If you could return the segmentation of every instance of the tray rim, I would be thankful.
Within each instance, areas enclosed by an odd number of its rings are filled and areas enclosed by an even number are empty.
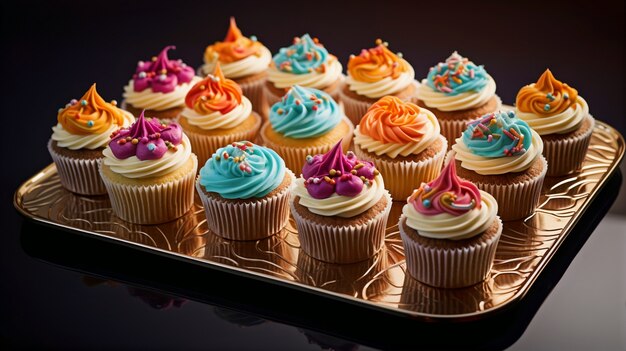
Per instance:
[[[34,185],[39,181],[49,178],[57,172],[55,164],[51,163],[21,184],[16,190],[13,197],[13,204],[17,211],[27,219],[52,227],[114,243],[119,243],[127,247],[133,248],[205,267],[217,269],[227,273],[231,273],[278,285],[284,287],[312,293],[356,305],[402,317],[418,319],[426,321],[466,321],[483,318],[512,306],[523,298],[579,221],[580,215],[575,216],[574,221],[569,221],[562,231],[563,233],[555,243],[546,252],[532,273],[524,282],[513,296],[504,303],[487,310],[461,314],[442,315],[425,313],[391,307],[390,304],[360,299],[351,296],[288,280],[224,264],[190,256],[98,233],[57,223],[30,213],[22,205],[23,195]],[[591,196],[587,198],[578,213],[584,212],[595,199],[599,190],[603,188],[607,180],[615,171],[623,159],[626,147],[625,139],[618,130],[603,121],[595,120],[596,125],[594,129],[599,127],[609,130],[616,136],[615,140],[617,145],[615,157],[608,169],[599,180]]]

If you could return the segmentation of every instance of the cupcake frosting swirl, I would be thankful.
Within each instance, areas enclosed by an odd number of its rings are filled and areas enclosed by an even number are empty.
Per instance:
[[[230,18],[230,26],[225,39],[207,47],[205,51],[204,58],[205,63],[202,67],[203,73],[208,74],[213,72],[217,63],[221,63],[225,76],[232,78],[238,78],[256,74],[263,72],[267,68],[271,61],[271,52],[264,46],[253,35],[251,38],[245,37],[237,26],[234,17]]]
[[[531,129],[527,123],[516,117],[514,111],[487,114],[476,120],[469,123],[467,128],[452,148],[456,154],[456,158],[461,161],[462,167],[483,175],[493,175],[524,171],[530,167],[543,151],[543,142],[537,133]]]
[[[415,73],[412,67],[406,60],[402,59],[402,53],[395,54],[388,49],[387,44],[378,39],[376,42],[377,46],[369,49],[363,49],[359,55],[351,55],[348,64],[348,75],[346,82],[350,90],[355,91],[357,94],[371,98],[378,98],[386,95],[390,95],[401,91],[414,82]]]
[[[268,80],[273,83],[276,88],[286,88],[296,85],[300,85],[313,88],[322,89],[334,83],[343,76],[341,75],[342,67],[336,57],[330,54],[316,38],[311,38],[309,34],[305,34],[301,38],[295,37],[292,45],[285,48],[281,48],[277,54],[273,56],[273,62],[268,71]]]
[[[300,204],[306,207],[312,212],[324,216],[337,216],[346,218],[355,216],[366,211],[379,201],[385,193],[383,178],[371,162],[357,159],[356,155],[349,151],[347,155],[343,155],[341,140],[329,152],[323,155],[307,156],[301,176],[296,182],[295,194],[300,197]]]
[[[325,134],[337,126],[341,121],[343,117],[343,113],[336,102],[326,93],[320,90],[294,85],[282,99],[271,107],[269,118],[272,127],[275,131],[284,135],[284,136],[297,139],[315,137]]]
[[[63,108],[59,109],[57,117],[58,123],[51,129],[53,130],[52,139],[56,141],[59,146],[68,148],[73,150],[82,149],[94,149],[105,146],[109,139],[109,135],[120,127],[126,126],[134,121],[134,117],[128,112],[116,107],[117,103],[114,99],[111,103],[107,103],[96,91],[96,84],[94,83],[86,93],[79,100],[73,99]]]
[[[379,155],[384,154],[392,158],[420,153],[435,141],[440,134],[440,126],[434,114],[429,111],[409,102],[405,102],[395,96],[385,96],[372,105],[362,119],[356,129],[354,141],[361,148]]]
[[[252,112],[252,107],[250,102],[247,98],[243,96],[240,86],[232,80],[226,79],[218,63],[215,67],[215,71],[204,79],[194,85],[187,94],[185,101],[186,107],[181,114],[191,124],[199,127],[205,130],[222,129],[227,129],[236,127],[248,118]]]
[[[495,96],[496,86],[495,82],[492,77],[488,74],[482,65],[476,65],[468,59],[459,55],[456,51],[444,62],[440,63],[435,66],[430,68],[427,78],[423,80],[418,90],[418,98],[424,102],[427,106],[438,109],[442,111],[454,111],[468,109],[483,105]]]
[[[175,49],[175,46],[166,46],[157,57],[153,57],[150,62],[139,61],[136,71],[128,85],[125,86],[123,95],[127,103],[139,108],[158,110],[163,110],[176,107],[183,105],[185,96],[193,84],[197,82],[200,78],[194,75],[194,70],[185,64],[180,60],[173,61],[168,58],[167,53],[169,49]]]
[[[218,149],[200,171],[198,182],[209,192],[214,192],[227,199],[237,199],[260,198],[265,196],[280,185],[284,178],[286,169],[284,161],[271,149],[257,145],[247,141],[241,141]]]
[[[408,199],[402,211],[407,220],[406,224],[417,231],[420,236],[436,239],[445,239],[458,240],[470,238],[483,232],[491,226],[496,217],[498,208],[496,200],[489,194],[478,189],[473,183],[460,179],[456,174],[454,158],[453,157],[443,170],[439,177],[427,184],[423,183]]]
[[[189,141],[178,124],[174,123],[167,125],[160,123],[156,118],[145,118],[143,111],[136,122],[129,127],[120,129],[113,134],[107,148],[103,151],[104,159],[104,164],[110,167],[112,171],[128,178],[142,178],[163,176],[176,170],[185,164],[191,156],[191,147]]]
[[[531,84],[524,87],[518,92],[516,99],[516,107],[519,117],[524,120],[541,135],[552,134],[554,133],[561,134],[567,133],[577,129],[589,112],[588,106],[585,100],[579,96],[577,90],[557,80],[548,68],[541,76],[536,83]]]

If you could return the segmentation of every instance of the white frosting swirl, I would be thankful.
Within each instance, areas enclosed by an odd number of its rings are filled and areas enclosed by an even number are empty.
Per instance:
[[[337,59],[333,57],[326,64],[326,71],[322,73],[315,71],[304,74],[295,74],[281,71],[272,64],[268,70],[268,80],[278,89],[288,88],[294,85],[298,85],[310,88],[323,89],[333,84],[339,79],[343,79],[342,74],[342,65]]]
[[[418,142],[410,142],[406,144],[392,143],[384,143],[360,132],[358,124],[354,131],[354,144],[358,146],[362,149],[375,154],[380,155],[384,154],[391,158],[395,158],[399,155],[403,156],[416,155],[423,151],[435,142],[438,137],[440,137],[440,126],[434,114],[426,109],[421,109],[421,111],[426,112],[426,117],[429,121],[422,137]],[[447,143],[444,138],[441,138],[444,143],[447,149]]]
[[[237,105],[234,109],[225,114],[218,111],[213,112],[207,115],[200,115],[194,110],[187,107],[182,111],[181,116],[187,118],[188,123],[205,130],[224,129],[228,129],[233,128],[244,122],[252,113],[252,103],[244,96],[242,96],[241,104]]]
[[[323,216],[336,216],[344,218],[353,217],[366,211],[376,204],[386,192],[382,177],[379,173],[372,181],[370,186],[365,185],[360,193],[354,197],[344,196],[333,193],[330,197],[323,199],[316,199],[310,196],[304,185],[305,180],[301,177],[296,180],[296,185],[294,189],[294,194],[300,197],[299,203],[313,213]]]
[[[52,127],[53,133],[51,138],[56,141],[58,146],[73,150],[84,149],[88,149],[93,150],[107,145],[110,140],[110,135],[115,131],[121,127],[127,127],[135,121],[134,116],[129,112],[122,109],[124,120],[122,126],[112,123],[107,130],[99,134],[73,134],[64,129],[62,125],[58,122],[56,126]]]
[[[134,156],[129,157],[125,159],[120,159],[116,158],[108,146],[103,150],[104,160],[104,164],[109,167],[115,173],[128,178],[139,178],[158,177],[166,175],[179,169],[188,161],[191,156],[191,147],[190,142],[187,136],[183,135],[182,142],[176,146],[176,151],[168,150],[161,158],[152,160],[141,160]]]
[[[560,113],[554,115],[548,116],[519,111],[516,106],[515,111],[518,117],[528,123],[530,127],[536,131],[539,135],[558,134],[563,134],[571,132],[579,128],[583,120],[589,113],[589,108],[587,103],[582,97],[578,96],[576,102],[576,108],[571,107]]]
[[[465,92],[454,95],[447,95],[439,91],[432,89],[427,83],[426,79],[422,80],[422,84],[420,84],[417,90],[417,98],[422,101],[426,106],[437,109],[441,111],[455,111],[464,110],[477,107],[483,105],[488,102],[491,98],[495,96],[496,84],[492,77],[488,75],[488,82],[484,89],[478,92]],[[496,110],[500,108],[499,105]]]
[[[191,82],[182,84],[175,87],[174,91],[167,93],[158,92],[154,93],[150,87],[140,92],[136,92],[134,89],[134,83],[132,79],[130,80],[128,85],[125,86],[123,95],[125,102],[136,108],[143,109],[149,109],[159,111],[167,110],[167,109],[184,106],[185,97],[189,91],[195,84],[201,80],[201,77],[194,76]]]
[[[481,207],[473,209],[459,216],[455,216],[448,213],[443,213],[435,215],[427,215],[419,213],[412,204],[407,204],[403,206],[402,213],[407,219],[406,224],[417,231],[420,236],[435,239],[441,239],[460,240],[473,237],[486,231],[493,223],[496,218],[498,209],[498,205],[495,199],[488,193],[480,190],[481,198]]]
[[[507,156],[492,158],[482,156],[474,154],[463,142],[463,137],[456,138],[456,142],[452,147],[453,152],[456,153],[455,159],[461,161],[461,166],[465,169],[471,170],[482,175],[496,175],[523,171],[531,167],[537,158],[541,156],[543,149],[543,141],[536,131],[531,129],[532,137],[532,141],[530,146],[526,152],[520,155],[514,156]]]
[[[235,79],[254,75],[265,71],[270,64],[272,57],[271,52],[263,45],[260,50],[260,55],[251,55],[240,60],[228,63],[220,62],[220,66],[226,78]],[[199,68],[204,75],[212,74],[218,61],[219,56],[216,52],[214,57],[210,62],[205,59],[205,63]]]
[[[415,80],[415,73],[413,67],[409,64],[405,62],[405,66],[408,67],[408,71],[402,73],[395,79],[390,77],[386,77],[376,82],[362,82],[354,79],[348,74],[346,79],[346,83],[351,91],[355,91],[358,95],[365,96],[369,98],[379,98],[388,95],[392,95],[403,90],[411,84],[419,85]]]

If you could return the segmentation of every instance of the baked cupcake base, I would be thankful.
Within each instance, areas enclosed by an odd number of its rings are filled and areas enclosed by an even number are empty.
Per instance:
[[[291,205],[292,214],[296,222],[299,237],[302,250],[310,256],[321,261],[332,263],[352,263],[365,260],[373,256],[380,251],[384,243],[385,234],[388,216],[392,203],[391,196],[387,192],[376,204],[366,211],[352,218],[328,217],[315,214],[299,203],[300,197],[295,196]]]
[[[468,239],[461,240],[433,239],[420,236],[417,231],[406,224],[407,218],[402,214],[399,223],[399,227],[404,247],[406,260],[406,270],[412,277],[425,284],[436,287],[445,288],[456,288],[470,286],[484,281],[491,270],[498,242],[502,232],[502,223],[499,218],[495,219],[492,225],[483,233]]]
[[[337,142],[343,138],[342,145],[343,151],[346,152],[350,146],[354,129],[353,125],[345,116],[340,123],[334,129],[323,135],[318,137],[298,139],[284,137],[283,135],[278,133],[273,130],[269,121],[265,122],[261,129],[259,134],[262,145],[266,146],[277,152],[280,157],[284,159],[287,168],[299,175],[307,155],[326,154]]]
[[[76,150],[60,147],[55,140],[50,139],[47,145],[50,154],[56,166],[60,179],[61,183],[65,188],[74,193],[84,195],[102,195],[107,193],[106,187],[102,181],[98,169],[103,158],[102,151],[105,148],[100,148],[93,150],[86,149]]]
[[[263,198],[241,199],[224,199],[218,193],[207,192],[203,186],[196,180],[196,187],[204,207],[209,229],[216,234],[226,239],[244,241],[262,239],[278,233],[287,223],[289,216],[289,205],[291,189],[295,183],[295,177],[291,171],[287,170],[281,184]]]
[[[130,179],[115,173],[103,163],[100,166],[100,174],[105,185],[115,214],[120,218],[126,221],[137,224],[158,224],[171,221],[182,216],[193,206],[194,196],[194,182],[198,164],[196,156],[192,153],[190,158],[185,165],[170,174],[159,177],[143,179]]]
[[[134,116],[139,116],[143,110],[146,117],[154,117],[160,120],[164,119],[167,120],[174,120],[183,110],[185,106],[176,107],[164,110],[156,110],[139,108],[129,104],[124,100],[121,105],[121,108],[129,112]]]
[[[498,206],[498,214],[503,221],[520,219],[524,218],[533,213],[537,205],[539,199],[546,174],[549,168],[545,158],[540,155],[528,169],[522,172],[509,173],[498,175],[481,175],[471,170],[463,169],[461,160],[455,160],[457,173],[458,176],[475,184],[480,189],[489,193],[497,200]],[[455,154],[454,151],[450,151],[447,157],[448,161],[451,156]]]
[[[501,100],[498,96],[494,96],[484,104],[474,108],[456,111],[442,111],[436,108],[427,106],[422,100],[418,101],[417,105],[427,109],[434,113],[438,120],[441,128],[441,133],[448,141],[448,150],[454,145],[457,138],[460,137],[467,127],[467,124],[486,114],[498,111],[502,106]]]
[[[250,141],[254,141],[260,128],[262,120],[260,116],[256,113],[252,113],[245,121],[236,127],[227,129],[204,130],[196,126],[189,124],[188,119],[180,115],[178,122],[189,139],[192,147],[193,152],[197,155],[199,164],[204,165],[209,158],[220,148],[226,145],[244,140]]]
[[[339,93],[339,99],[344,105],[346,115],[351,121],[355,125],[359,124],[360,120],[366,113],[370,106],[379,100],[381,98],[367,98],[369,97],[359,95],[355,92],[349,89],[348,84],[344,84]],[[391,95],[399,98],[402,100],[417,103],[416,90],[417,92],[418,81],[413,81],[415,82],[401,91]]]
[[[269,116],[269,111],[274,104],[280,101],[290,88],[279,88],[275,87],[273,83],[267,80],[264,85],[264,93],[265,101],[264,105],[262,109],[262,115],[266,120]],[[327,93],[337,102],[339,102],[339,93],[344,79],[342,75],[337,81],[325,88],[319,89]]]
[[[560,176],[569,174],[578,170],[582,167],[587,151],[595,124],[594,118],[589,114],[583,121],[581,126],[576,130],[572,132],[564,134],[550,134],[541,136],[544,146],[543,153],[549,166],[547,176]]]
[[[356,156],[360,159],[368,160],[373,162],[385,180],[385,187],[390,193],[394,201],[403,201],[412,194],[414,189],[418,188],[422,182],[428,182],[434,179],[440,174],[447,150],[447,141],[443,136],[439,136],[439,138],[430,146],[418,154],[407,156],[399,156],[393,159],[385,155],[377,155],[361,148],[355,144],[354,149]]]

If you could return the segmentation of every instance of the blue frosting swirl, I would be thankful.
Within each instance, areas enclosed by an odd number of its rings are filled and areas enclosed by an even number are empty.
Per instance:
[[[507,156],[516,156],[525,153],[531,145],[532,141],[532,134],[530,126],[524,121],[516,117],[513,111],[505,112],[489,113],[474,121],[469,123],[467,129],[463,132],[462,139],[463,142],[473,154],[489,158],[497,158]]]
[[[307,74],[317,69],[325,63],[329,54],[327,50],[312,39],[308,33],[299,38],[295,38],[293,45],[285,48],[281,48],[277,54],[273,57],[273,61],[277,69],[294,74]]]
[[[269,116],[269,120],[273,129],[287,137],[298,139],[320,136],[328,132],[337,126],[341,122],[343,115],[338,105],[329,94],[317,89],[302,87],[298,85],[294,85],[280,101],[274,104],[271,108]]]
[[[227,199],[237,199],[260,198],[265,196],[280,185],[283,180],[286,168],[283,159],[274,151],[268,148],[257,145],[247,141],[241,141],[218,149],[200,170],[199,183],[209,192],[214,192]]]
[[[480,91],[487,86],[489,79],[488,74],[482,65],[478,66],[460,55],[455,51],[451,56],[446,59],[445,63],[439,63],[437,66],[431,67],[426,80],[429,87],[445,94],[445,95],[452,96],[465,92],[472,91]]]

